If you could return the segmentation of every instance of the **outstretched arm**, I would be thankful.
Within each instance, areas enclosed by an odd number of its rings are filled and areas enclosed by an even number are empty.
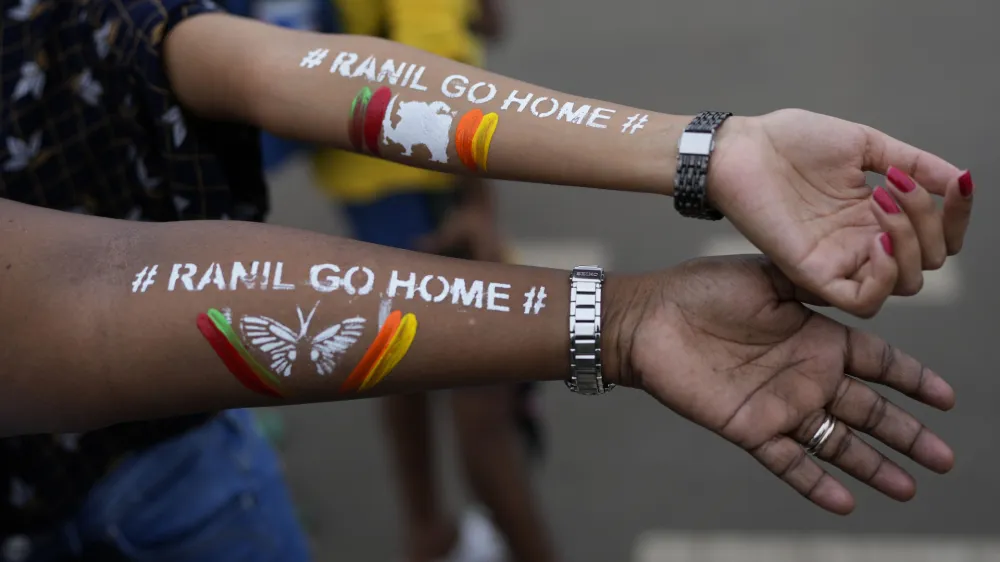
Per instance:
[[[131,223],[55,212],[0,201],[0,308],[1,352],[0,435],[90,428],[121,421],[241,406],[311,402],[466,385],[563,378],[568,374],[568,283],[564,272],[432,257],[255,223],[194,222],[166,224]],[[661,274],[609,279],[604,292],[602,358],[607,379],[644,389],[668,407],[741,446],[812,501],[838,514],[854,507],[849,492],[806,457],[803,447],[892,497],[904,500],[913,495],[913,479],[851,431],[864,431],[933,470],[945,473],[953,464],[953,452],[918,421],[861,381],[887,385],[932,406],[948,410],[954,403],[954,392],[939,376],[873,335],[845,327],[798,304],[794,285],[762,258],[693,261]]]
[[[183,21],[166,37],[167,68],[180,98],[190,109],[204,116],[247,120],[278,134],[354,150],[416,166],[507,179],[673,195],[679,138],[690,117],[666,115],[568,95],[509,79],[382,39],[298,32],[213,13]],[[922,287],[922,270],[937,268],[961,247],[971,210],[973,185],[970,174],[937,157],[863,125],[802,111],[782,110],[764,116],[728,119],[715,136],[715,150],[704,176],[695,165],[685,175],[695,193],[704,184],[706,199],[795,281],[840,308],[865,318],[876,313],[890,294],[912,295]],[[880,270],[872,268],[871,241],[878,236],[896,259]],[[864,172],[887,174],[887,189],[873,191]],[[935,207],[934,195],[944,197],[943,212]]]
[[[0,273],[0,329],[4,332],[0,435],[99,426],[125,420],[246,406],[333,400],[463,385],[564,378],[568,371],[568,280],[566,272],[441,258],[274,226],[238,222],[134,223],[55,212],[0,200],[0,237],[5,248]],[[240,384],[206,338],[198,317],[212,309],[219,311],[248,355],[267,373]],[[400,339],[416,320],[411,347],[395,368],[376,385],[364,358],[383,328],[408,316],[399,326]],[[605,290],[610,305],[616,285],[612,281]]]
[[[494,178],[671,194],[677,139],[690,117],[669,116],[552,91],[380,38],[298,32],[228,15],[210,14],[185,20],[173,30],[166,40],[166,60],[173,84],[183,103],[199,114],[248,121],[276,134],[371,154],[410,165],[467,174],[482,173]],[[355,103],[364,88],[371,92],[371,101]],[[355,120],[351,106],[361,115]],[[475,142],[477,129],[482,138]]]

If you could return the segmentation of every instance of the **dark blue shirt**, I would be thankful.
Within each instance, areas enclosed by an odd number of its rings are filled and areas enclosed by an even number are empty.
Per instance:
[[[267,194],[261,170],[258,132],[249,126],[205,121],[187,113],[172,93],[160,55],[164,38],[180,20],[221,9],[207,0],[3,0],[0,24],[0,197],[59,210],[132,220],[163,221],[206,219],[262,220],[267,210]],[[204,423],[206,415],[124,425],[79,435],[37,435],[0,440],[0,536],[47,528],[73,513],[93,484],[122,456]]]

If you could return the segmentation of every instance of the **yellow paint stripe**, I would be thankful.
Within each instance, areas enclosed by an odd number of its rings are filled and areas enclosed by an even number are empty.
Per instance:
[[[496,113],[489,113],[483,117],[477,129],[472,141],[472,151],[474,159],[479,167],[485,172],[487,169],[487,162],[492,138],[496,130],[499,118]]]
[[[361,386],[359,390],[367,390],[375,386],[391,372],[407,353],[415,337],[418,324],[415,315],[408,313],[401,321],[399,327],[387,347],[387,351],[383,354]]]

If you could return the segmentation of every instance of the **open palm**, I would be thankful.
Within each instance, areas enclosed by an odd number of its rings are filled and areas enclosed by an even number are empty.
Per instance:
[[[785,110],[741,121],[727,133],[724,125],[709,177],[709,193],[713,202],[745,236],[771,258],[792,280],[843,310],[865,317],[873,315],[890,294],[913,295],[922,287],[922,270],[940,268],[947,256],[960,251],[971,211],[971,177],[938,157],[901,142],[866,126],[801,110]],[[897,259],[882,271],[871,267],[870,256],[882,231],[889,237],[882,243]],[[866,182],[865,171],[888,174],[889,183],[882,189],[882,207]],[[945,196],[943,209],[937,208],[932,195]]]
[[[800,304],[795,286],[772,264],[762,257],[734,257],[692,261],[673,269],[639,296],[643,312],[627,332],[634,334],[626,347],[629,368],[624,372],[622,381],[642,388],[675,411],[745,449],[779,477],[822,508],[844,514],[854,509],[851,493],[807,456],[804,446],[814,436],[828,413],[838,420],[830,437],[817,452],[818,456],[897,500],[908,500],[915,492],[914,480],[906,471],[870,446],[850,429],[867,433],[938,473],[950,470],[953,460],[950,449],[911,415],[891,403],[861,380],[882,383],[941,410],[953,406],[953,390],[937,375],[873,335],[851,329]]]

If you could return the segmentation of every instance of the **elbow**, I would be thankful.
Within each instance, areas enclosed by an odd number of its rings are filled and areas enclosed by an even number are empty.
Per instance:
[[[77,241],[64,241],[65,249],[44,261],[55,264],[47,274],[25,279],[34,289],[21,291],[20,304],[7,306],[8,311],[16,308],[17,330],[10,330],[4,355],[5,363],[12,368],[0,375],[6,391],[0,399],[0,435],[87,431],[118,423],[127,410],[127,388],[122,389],[115,358],[123,355],[113,336],[122,330],[123,300],[116,295],[129,285],[134,274],[134,248],[139,237],[131,229],[120,232],[96,232],[89,236],[83,233]],[[55,354],[51,342],[59,342]]]
[[[292,85],[282,85],[280,81],[288,78],[283,75],[281,66],[275,61],[265,58],[246,63],[245,69],[235,81],[231,90],[234,94],[230,106],[236,120],[253,126],[262,130],[276,133],[281,130],[282,116],[287,107],[282,105],[288,102],[286,90]]]
[[[264,83],[253,57],[257,54],[252,36],[262,24],[233,16],[221,14],[205,14],[179,23],[165,38],[163,54],[165,67],[172,90],[183,106],[194,114],[208,119],[232,121],[253,122],[260,93],[259,85]]]

